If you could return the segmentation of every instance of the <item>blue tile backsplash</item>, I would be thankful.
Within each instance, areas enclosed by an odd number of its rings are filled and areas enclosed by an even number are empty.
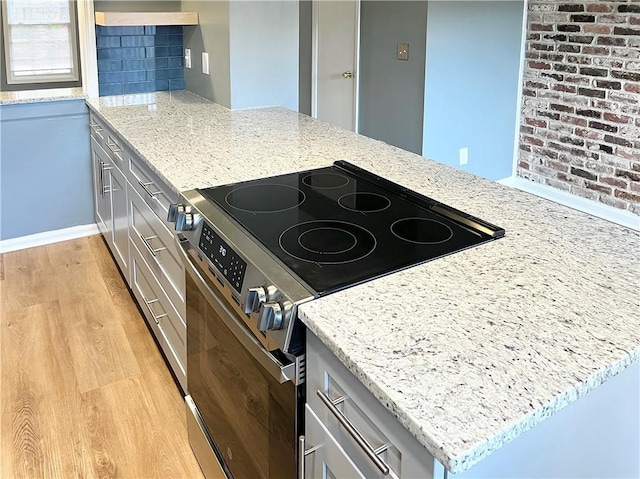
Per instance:
[[[96,34],[99,92],[100,96],[135,93],[184,89],[183,38],[183,28],[179,26],[136,26],[114,27],[96,26]]]

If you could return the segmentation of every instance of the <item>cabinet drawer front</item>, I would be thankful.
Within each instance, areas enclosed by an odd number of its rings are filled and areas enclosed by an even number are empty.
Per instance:
[[[160,345],[175,375],[178,379],[184,391],[186,391],[186,324],[171,303],[135,244],[131,242],[130,246],[131,256],[131,269],[132,289],[138,301],[147,321]]]
[[[130,228],[129,234],[131,241],[135,244],[181,316],[185,317],[185,298],[184,294],[185,288],[184,265],[180,261],[173,235],[159,219],[134,188],[129,188],[129,206]]]
[[[101,147],[106,148],[106,145],[105,141],[107,136],[108,130],[105,123],[94,113],[90,111],[89,123],[90,129],[90,133],[91,137],[99,143]]]
[[[354,463],[319,419],[312,409],[306,404],[305,409],[305,433],[306,439],[305,450],[310,451],[305,458],[305,468],[304,479],[346,478],[363,479],[367,477]]]
[[[335,406],[351,423],[370,445],[372,449],[385,448],[378,456],[390,469],[390,476],[396,475],[403,478],[432,478],[439,465],[428,451],[402,426],[337,358],[312,333],[307,332],[307,402],[327,429],[367,477],[384,477],[368,456],[364,453],[364,449],[354,440],[345,427],[320,397],[318,391],[325,394],[332,400],[336,402]]]
[[[111,128],[107,126],[105,122],[91,111],[90,116],[90,124],[91,138],[97,141],[104,150],[113,161],[113,164],[118,167],[121,171],[124,171],[126,153],[123,141]]]
[[[129,181],[139,194],[165,225],[168,229],[173,230],[174,225],[166,220],[170,204],[177,202],[178,195],[169,188],[166,185],[150,168],[143,164],[143,161],[132,155],[129,158],[129,165],[127,173]]]

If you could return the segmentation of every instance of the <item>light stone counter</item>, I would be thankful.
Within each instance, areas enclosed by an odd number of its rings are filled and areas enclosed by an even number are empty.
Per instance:
[[[300,307],[301,319],[400,421],[450,472],[462,471],[640,359],[640,233],[454,169],[375,141],[279,108],[231,112],[187,92],[174,92],[139,96],[113,97],[88,101],[162,177],[179,190],[222,184],[328,165],[341,158],[419,192],[505,228],[504,238],[324,297]]]
[[[21,91],[6,91],[0,92],[0,105],[47,102],[69,100],[80,100],[86,98],[82,88],[55,88],[53,89],[27,90]]]

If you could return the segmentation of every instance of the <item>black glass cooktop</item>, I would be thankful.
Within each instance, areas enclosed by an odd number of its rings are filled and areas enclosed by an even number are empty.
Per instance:
[[[222,208],[318,294],[323,295],[403,268],[447,255],[503,236],[504,230],[406,189],[345,162],[340,161],[329,167],[199,190],[203,194]]]

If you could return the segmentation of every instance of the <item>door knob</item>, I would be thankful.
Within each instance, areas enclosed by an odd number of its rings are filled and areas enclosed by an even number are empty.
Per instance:
[[[353,77],[353,73],[350,71],[346,71],[342,73],[343,78],[347,79],[351,79]]]

